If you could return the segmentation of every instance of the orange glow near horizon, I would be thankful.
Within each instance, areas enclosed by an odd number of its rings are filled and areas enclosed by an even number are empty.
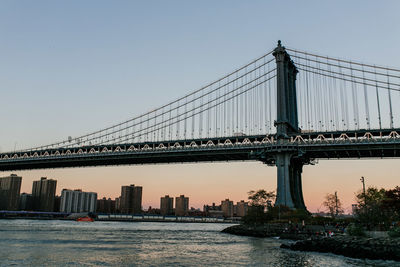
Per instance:
[[[98,198],[107,197],[114,198],[120,196],[121,186],[132,184],[143,186],[143,208],[146,209],[150,206],[156,208],[160,206],[160,197],[168,194],[174,197],[183,194],[189,197],[189,207],[202,208],[204,204],[216,203],[218,206],[224,199],[228,198],[236,203],[241,200],[247,200],[247,192],[251,190],[264,189],[268,191],[276,190],[276,168],[265,165],[259,162],[238,162],[234,163],[213,163],[177,164],[126,166],[64,169],[37,170],[14,172],[23,177],[21,191],[30,193],[32,188],[32,182],[43,176],[57,180],[57,196],[64,188],[98,192]],[[400,185],[399,181],[400,165],[396,159],[388,159],[386,160],[323,160],[314,166],[308,165],[303,168],[303,195],[308,210],[312,212],[325,210],[322,203],[326,194],[337,192],[346,212],[351,212],[351,204],[355,203],[355,193],[361,189],[360,177],[365,176],[367,186],[383,187],[388,189]],[[4,172],[0,176],[5,176],[9,174]]]

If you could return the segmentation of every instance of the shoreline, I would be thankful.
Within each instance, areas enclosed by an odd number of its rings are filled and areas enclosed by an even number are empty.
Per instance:
[[[400,238],[381,237],[377,238],[348,236],[344,234],[336,234],[331,237],[316,235],[312,232],[307,233],[305,232],[286,232],[287,227],[282,225],[269,224],[255,227],[241,225],[231,226],[224,229],[221,232],[235,235],[256,237],[261,238],[272,238],[279,237],[279,239],[287,239],[297,241],[291,244],[283,243],[280,247],[283,249],[289,249],[295,251],[305,251],[325,253],[331,253],[348,257],[361,259],[382,260],[387,260],[400,261]]]
[[[299,240],[304,240],[308,238],[314,234],[311,233],[319,232],[325,229],[321,226],[316,225],[314,226],[308,226],[301,230],[294,230],[290,228],[290,225],[286,224],[268,224],[256,226],[246,226],[241,224],[239,225],[234,225],[226,228],[221,231],[225,233],[241,236],[247,236],[264,238],[269,237],[279,237],[280,239]]]
[[[97,222],[133,222],[131,223],[140,222],[149,222],[170,223],[197,223],[218,224],[229,224],[235,225],[239,224],[235,222],[213,221],[204,221],[182,220],[168,220],[146,219],[102,219],[98,219],[94,221]],[[9,217],[5,218],[5,217],[1,218],[0,216],[0,220],[39,220],[48,221],[52,220],[65,221],[75,221],[75,219],[65,218],[57,218],[35,217]]]
[[[353,258],[377,260],[387,260],[400,261],[400,238],[379,238],[357,237],[343,235],[339,235],[341,236],[329,237],[312,238],[305,240],[301,240],[289,245],[285,244],[281,244],[281,248],[289,249],[295,251],[308,251],[324,253],[331,253]]]

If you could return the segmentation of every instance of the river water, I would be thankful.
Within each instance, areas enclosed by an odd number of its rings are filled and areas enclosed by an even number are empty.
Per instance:
[[[32,220],[0,220],[0,266],[109,266],[257,266],[400,266],[400,263],[391,261],[378,261],[353,259],[330,254],[307,252],[295,252],[279,248],[281,241],[267,238],[240,237],[219,232],[228,225],[224,224],[182,223],[96,222],[90,223],[52,220],[48,221]]]

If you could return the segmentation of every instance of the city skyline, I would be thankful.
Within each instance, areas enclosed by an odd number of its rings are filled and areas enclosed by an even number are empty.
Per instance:
[[[217,203],[226,198],[236,201],[247,200],[247,192],[251,190],[264,189],[268,191],[276,191],[275,169],[260,163],[251,163],[241,162],[239,163],[230,163],[233,175],[233,181],[227,177],[222,176],[222,172],[214,172],[214,176],[211,176],[212,184],[204,184],[200,174],[198,179],[192,183],[187,178],[185,171],[176,177],[175,171],[163,173],[165,178],[152,178],[152,171],[161,172],[167,168],[175,169],[186,168],[196,173],[200,172],[206,166],[213,169],[215,163],[163,165],[133,166],[127,167],[142,175],[141,178],[130,178],[128,173],[122,180],[121,184],[115,184],[112,179],[102,181],[102,185],[96,184],[96,176],[93,169],[97,169],[102,173],[112,177],[115,167],[105,167],[74,169],[67,175],[63,177],[57,177],[59,170],[37,170],[16,172],[16,174],[23,177],[21,189],[21,193],[30,193],[32,181],[44,176],[58,181],[56,194],[60,195],[62,188],[81,189],[85,191],[97,191],[99,200],[104,197],[115,199],[120,196],[122,184],[140,184],[144,188],[143,199],[143,208],[158,207],[160,203],[160,197],[167,194],[174,197],[182,194],[190,196],[191,207],[202,208],[204,204]],[[372,160],[324,160],[313,166],[305,166],[303,174],[307,177],[303,180],[304,197],[307,209],[313,212],[324,209],[322,205],[326,194],[336,191],[344,206],[346,212],[351,212],[351,205],[355,203],[355,193],[363,189],[360,180],[361,176],[366,176],[366,186],[373,186],[387,188],[393,188],[399,183],[396,183],[397,173],[394,167],[396,160],[373,160],[374,165],[368,164]],[[258,169],[258,171],[252,180],[240,179],[245,173],[247,168]],[[321,165],[328,173],[337,177],[334,181],[327,177],[319,177],[320,172],[316,169]],[[380,168],[391,168],[395,171],[388,174],[386,179],[382,179],[380,175]],[[173,182],[185,185],[186,190],[181,190],[182,187],[176,187],[167,191],[163,189]],[[227,192],[225,183],[231,183],[233,190]],[[268,171],[269,176],[265,177],[261,170]],[[207,190],[207,194],[200,192],[199,188]],[[336,189],[329,191],[328,186]],[[348,180],[349,171],[352,179]],[[343,184],[351,185],[344,188]],[[86,180],[80,176],[87,176]],[[160,187],[154,187],[157,183]],[[55,173],[53,176],[48,173]],[[243,187],[248,186],[248,190]],[[314,200],[315,206],[311,201]]]
[[[59,210],[62,212],[81,212],[87,209],[91,212],[96,212],[96,205],[92,201],[112,201],[107,204],[105,202],[101,204],[103,209],[111,203],[114,203],[114,212],[129,214],[135,214],[148,210],[141,205],[143,188],[144,187],[133,184],[129,185],[121,185],[121,194],[113,199],[109,197],[98,197],[97,192],[86,192],[81,189],[76,189],[60,188],[60,195],[56,195],[57,180],[41,176],[40,180],[34,180],[32,184],[32,189],[30,194],[26,192],[20,192],[23,178],[13,173],[6,177],[0,177],[0,184],[5,192],[12,200],[2,199],[1,204],[5,204],[4,210],[16,210],[37,211],[50,212]],[[201,208],[195,208],[189,205],[189,196],[181,195],[175,197],[175,207],[173,206],[174,198],[167,195],[160,197],[160,204],[158,208],[164,216],[173,213],[173,211],[181,216],[186,216],[188,211],[192,209],[201,210]],[[234,200],[222,199],[220,207],[222,207],[224,202],[230,201],[234,207]],[[248,201],[241,200],[236,203],[242,205],[248,205]],[[209,204],[209,201],[204,201],[203,208]],[[158,207],[149,206],[148,211]],[[241,210],[240,214],[244,215],[245,211]],[[2,182],[6,181],[3,187]],[[13,187],[9,186],[14,183]],[[79,200],[84,199],[85,201]]]
[[[392,2],[392,9],[371,1],[346,3],[346,9],[333,4],[291,3],[295,8],[288,11],[286,23],[276,23],[281,20],[279,13],[267,13],[273,9],[279,9],[279,3],[265,4],[256,1],[251,7],[240,4],[229,6],[223,3],[215,3],[212,10],[207,5],[183,4],[174,10],[161,3],[154,7],[147,4],[108,5],[100,3],[88,22],[86,18],[91,9],[90,3],[79,4],[79,8],[73,4],[67,7],[47,5],[3,3],[0,19],[6,27],[0,29],[4,41],[0,45],[6,64],[1,68],[2,100],[5,110],[14,110],[16,102],[20,108],[1,118],[0,125],[9,131],[0,132],[0,146],[2,151],[31,147],[102,128],[149,110],[200,87],[273,48],[278,39],[282,39],[283,45],[325,54],[340,55],[365,62],[391,66],[400,62],[400,56],[396,53],[400,37],[389,30],[398,27],[397,17],[398,3]],[[222,199],[247,200],[247,191],[261,189],[276,190],[276,168],[257,163],[229,163],[160,165],[26,171],[15,173],[23,177],[21,192],[28,192],[32,181],[44,176],[57,180],[65,188],[77,188],[99,192],[99,197],[117,197],[121,184],[141,184],[145,189],[143,198],[144,206],[157,206],[160,196],[167,194],[177,196],[181,194],[189,195],[195,207],[201,207],[203,198],[216,203]],[[361,160],[337,161],[320,161],[316,166],[304,166],[303,179],[304,196],[307,208],[312,211],[318,210],[326,194],[337,191],[347,211],[354,202],[354,192],[361,189],[359,178],[365,175],[367,186],[391,188],[398,184],[399,165],[396,160]],[[153,19],[148,19],[141,10],[152,11]],[[119,102],[110,102],[110,95],[117,96]],[[350,16],[355,12],[364,14],[363,18]],[[246,25],[240,25],[237,17],[242,17]],[[314,24],[315,17],[322,19],[318,26]],[[314,18],[302,14],[312,11]],[[385,20],[376,18],[377,11]],[[12,15],[15,8],[19,11],[17,16]],[[6,176],[11,172],[4,172],[0,176]],[[332,14],[324,13],[328,8]],[[209,17],[205,22],[204,13]]]

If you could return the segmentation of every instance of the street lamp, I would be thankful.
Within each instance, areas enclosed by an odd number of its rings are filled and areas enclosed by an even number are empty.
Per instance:
[[[366,198],[365,183],[365,179],[362,175],[361,179],[360,179],[363,185],[363,190],[364,200],[364,204],[366,207]]]

